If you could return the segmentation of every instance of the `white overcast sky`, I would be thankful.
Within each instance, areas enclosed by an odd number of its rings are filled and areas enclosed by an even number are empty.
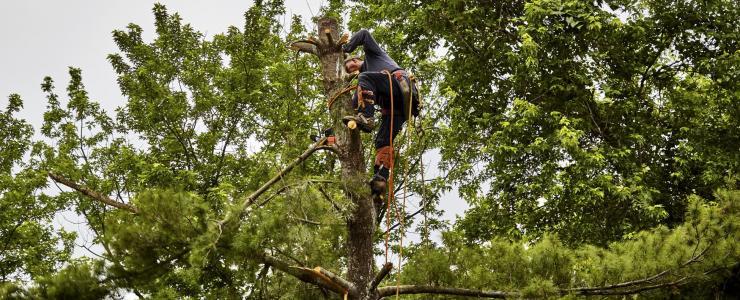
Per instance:
[[[107,54],[114,53],[118,50],[113,41],[111,32],[116,29],[123,29],[130,23],[139,24],[144,30],[144,38],[150,40],[153,36],[153,15],[151,10],[155,2],[165,4],[170,12],[178,12],[186,23],[209,36],[224,32],[229,25],[243,27],[243,14],[254,2],[249,0],[215,0],[207,1],[185,0],[165,0],[161,1],[133,0],[1,0],[0,5],[0,107],[5,108],[9,94],[18,93],[23,97],[25,108],[20,115],[38,128],[41,123],[46,101],[40,87],[43,78],[48,75],[54,78],[58,94],[64,95],[68,79],[67,70],[69,66],[80,67],[83,72],[83,81],[92,98],[110,111],[124,103],[116,84],[114,71],[106,59]],[[312,14],[317,12],[324,0],[287,0],[285,21],[289,22],[291,15],[302,15],[307,26]]]
[[[145,40],[152,40],[154,30],[152,8],[155,2],[165,4],[170,12],[178,12],[186,23],[210,37],[223,32],[231,25],[241,28],[244,23],[243,14],[254,2],[247,0],[216,0],[206,1],[184,0],[165,0],[159,1],[139,0],[0,0],[0,109],[5,109],[10,93],[19,93],[24,101],[24,107],[20,116],[32,124],[37,132],[41,125],[46,104],[45,96],[39,88],[44,76],[51,76],[55,80],[56,92],[66,101],[66,86],[69,79],[68,66],[82,68],[83,82],[91,98],[96,101],[111,114],[116,107],[123,105],[125,101],[118,88],[114,71],[106,59],[107,55],[118,51],[113,41],[111,31],[118,29],[123,29],[131,22],[143,27]],[[307,28],[313,28],[310,19],[326,0],[286,0],[286,14],[284,18],[287,26],[293,15],[301,15]],[[455,190],[442,198],[441,207],[446,211],[445,218],[451,220],[466,209],[467,205],[457,197]],[[425,155],[426,165],[433,169],[439,156],[434,154]],[[71,224],[60,224],[68,229]]]

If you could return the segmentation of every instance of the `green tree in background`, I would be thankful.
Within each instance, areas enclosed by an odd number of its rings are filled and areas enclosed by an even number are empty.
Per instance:
[[[627,297],[688,299],[737,296],[740,265],[740,193],[737,183],[740,159],[738,9],[732,2],[582,1],[396,1],[331,1],[316,21],[319,35],[308,33],[297,17],[285,28],[277,18],[284,13],[283,1],[258,1],[245,14],[245,26],[212,36],[202,34],[160,5],[154,5],[155,40],[143,41],[141,27],[133,24],[112,34],[121,52],[108,56],[127,102],[114,113],[104,111],[85,91],[81,70],[71,68],[66,98],[58,96],[51,77],[41,84],[49,102],[40,131],[46,139],[31,143],[32,127],[12,116],[22,105],[15,94],[1,120],[0,227],[6,250],[0,253],[0,297],[18,299],[55,298],[96,299],[132,293],[142,298],[277,299],[377,299],[398,294],[406,299]],[[337,18],[350,11],[349,30],[368,28],[398,62],[417,74],[425,96],[423,115],[398,142],[397,200],[407,188],[414,195],[401,210],[384,212],[397,229],[391,233],[391,253],[403,256],[403,266],[377,265],[374,257],[383,255],[385,227],[377,221],[365,179],[369,139],[336,124],[348,108],[344,94],[327,114],[326,100],[349,83],[342,73]],[[51,217],[65,208],[83,216],[102,251],[89,258],[72,260],[69,256],[75,235],[51,228]],[[471,208],[451,226],[439,218],[442,195],[456,188]],[[440,152],[442,174],[421,181],[422,153]],[[339,141],[333,146],[315,145],[308,137],[333,124]],[[47,179],[64,188],[55,196],[44,195]],[[402,229],[409,232],[401,250]],[[409,243],[413,232],[421,237]],[[442,234],[436,242],[431,231]]]
[[[35,170],[37,160],[23,161],[32,146],[31,138],[33,131],[33,127],[24,120],[16,118],[15,114],[22,108],[22,101],[19,95],[14,94],[9,97],[8,105],[0,114],[0,187],[0,290],[11,287],[4,285],[9,282],[34,280],[54,272],[61,264],[69,259],[76,234],[54,229],[51,222],[56,212],[62,208],[62,203],[52,197],[40,194],[38,190],[47,184],[46,174]]]
[[[383,20],[376,30],[387,43],[397,46],[397,53],[417,53],[410,61],[434,61],[443,73],[439,88],[448,98],[443,114],[441,148],[444,168],[449,171],[449,179],[460,185],[460,195],[473,206],[457,225],[469,240],[484,241],[499,235],[534,238],[553,232],[569,244],[592,243],[604,245],[628,234],[660,224],[671,226],[683,223],[687,196],[695,194],[712,200],[715,189],[726,186],[727,178],[736,178],[740,169],[738,75],[740,23],[738,7],[731,1],[576,1],[546,0],[501,2],[479,1],[360,1],[363,9],[354,10],[355,28],[372,26]],[[438,58],[433,55],[440,47],[445,54]]]

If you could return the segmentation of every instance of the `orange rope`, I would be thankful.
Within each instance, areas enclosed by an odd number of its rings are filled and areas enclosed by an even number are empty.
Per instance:
[[[400,227],[399,252],[398,263],[398,274],[396,284],[397,284],[396,291],[396,299],[399,299],[399,294],[401,277],[403,250],[403,240],[405,233],[405,209],[407,197],[408,183],[409,185],[408,176],[408,169],[409,165],[408,160],[404,160],[404,178],[403,203],[401,207],[401,212],[396,212],[399,219]],[[413,93],[414,83],[409,82],[410,98],[408,107],[405,107],[407,111],[407,122],[411,122],[413,102]],[[407,150],[410,148],[411,144],[408,138],[411,125],[408,125],[404,133],[404,140],[406,144]]]
[[[394,110],[394,102],[392,82],[392,76],[390,72],[386,70],[383,71],[388,75],[390,94],[391,107],[390,112],[391,115],[390,120],[389,142],[390,141],[391,152],[387,190],[388,192],[386,211],[386,220],[387,230],[385,240],[385,262],[388,263],[388,248],[390,233],[391,222],[390,221],[390,215],[391,209],[390,205],[393,200],[393,180],[394,158],[395,153],[393,143]]]

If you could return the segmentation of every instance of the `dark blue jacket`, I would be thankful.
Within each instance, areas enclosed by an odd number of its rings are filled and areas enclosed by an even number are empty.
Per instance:
[[[349,53],[355,50],[359,46],[363,46],[365,54],[365,59],[360,71],[363,72],[369,71],[370,72],[380,72],[383,70],[387,70],[392,72],[401,69],[395,61],[382,49],[380,47],[367,30],[363,29],[354,34],[347,44],[343,45],[343,51]]]

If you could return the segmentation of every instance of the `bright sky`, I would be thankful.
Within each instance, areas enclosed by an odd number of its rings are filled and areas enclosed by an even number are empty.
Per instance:
[[[68,79],[67,70],[69,66],[80,67],[83,72],[83,81],[93,99],[99,101],[103,107],[110,111],[124,102],[117,87],[115,73],[106,59],[107,54],[118,52],[111,33],[114,29],[124,29],[128,23],[139,24],[144,30],[144,38],[150,40],[153,36],[153,16],[151,9],[156,1],[144,0],[64,0],[24,0],[20,1],[0,1],[0,107],[5,108],[9,93],[17,93],[22,96],[25,106],[22,116],[36,126],[41,123],[46,101],[40,87],[43,78],[48,75],[54,78],[59,95],[64,95]],[[243,13],[251,6],[252,0],[219,0],[207,1],[185,0],[164,0],[159,2],[165,4],[170,12],[178,12],[185,21],[209,36],[224,32],[228,26],[233,25],[241,28],[244,24]],[[312,12],[316,13],[324,0],[286,0],[286,24],[294,14],[302,15],[305,22],[309,22]]]

